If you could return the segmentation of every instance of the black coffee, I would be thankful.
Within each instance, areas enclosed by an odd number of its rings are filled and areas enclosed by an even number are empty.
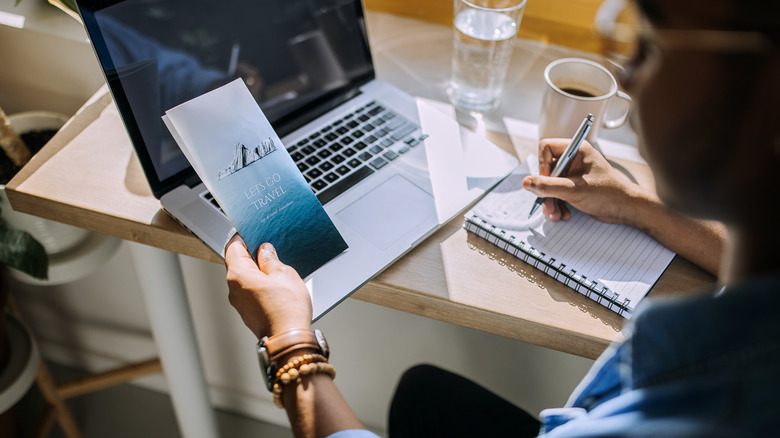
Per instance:
[[[571,87],[567,88],[561,88],[562,91],[579,97],[588,97],[586,98],[596,97],[595,95],[587,91],[575,88],[569,88]]]

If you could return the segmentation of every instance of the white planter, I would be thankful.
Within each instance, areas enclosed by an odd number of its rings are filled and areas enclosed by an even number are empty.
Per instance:
[[[42,218],[14,211],[7,199],[4,186],[0,184],[0,213],[9,226],[27,231],[43,245],[49,255],[55,255],[67,251],[85,241],[90,236],[90,231]],[[20,134],[36,130],[47,129],[60,129],[69,118],[59,113],[44,111],[32,111],[10,115],[9,118],[14,129]]]
[[[14,211],[5,195],[5,187],[0,184],[0,215],[10,226],[27,231],[43,245],[49,257],[49,280],[36,279],[20,271],[12,269],[10,271],[13,277],[28,284],[49,285],[68,283],[86,277],[116,252],[121,242],[119,239],[91,232],[91,231],[31,215]],[[12,125],[19,134],[44,129],[59,129],[67,122],[68,117],[60,114],[46,111],[31,111],[8,116]]]
[[[10,356],[7,364],[4,369],[0,369],[0,413],[4,412],[16,404],[27,392],[34,382],[40,362],[40,352],[31,331],[24,323],[9,314],[7,318],[7,333],[10,346]]]
[[[9,115],[9,119],[15,131],[20,134],[35,130],[50,129],[59,129],[66,123],[69,118],[65,115],[56,112],[48,111],[28,111]]]

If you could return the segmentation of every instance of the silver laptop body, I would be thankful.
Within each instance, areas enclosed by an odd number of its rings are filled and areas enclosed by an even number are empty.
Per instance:
[[[302,171],[350,248],[305,279],[312,296],[314,319],[321,316],[449,220],[458,215],[514,169],[518,160],[457,124],[446,107],[416,99],[385,82],[375,79],[360,1],[293,1],[243,2],[236,0],[208,3],[210,10],[188,20],[154,20],[148,2],[137,0],[79,0],[81,14],[123,120],[151,187],[165,209],[220,255],[233,229],[170,138],[166,138],[160,117],[164,111],[240,75],[251,89],[259,81],[258,101]],[[158,0],[155,13],[170,17],[199,8],[190,0]],[[192,48],[179,36],[188,31],[210,41],[210,48]],[[140,60],[146,66],[141,81],[122,72],[126,65],[138,65]],[[254,27],[240,28],[248,20]]]

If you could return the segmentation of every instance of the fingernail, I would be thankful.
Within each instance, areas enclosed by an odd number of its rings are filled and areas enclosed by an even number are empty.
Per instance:
[[[529,178],[526,180],[524,180],[522,185],[524,190],[525,190],[535,195],[540,195],[539,191],[537,187],[536,182],[534,179]]]

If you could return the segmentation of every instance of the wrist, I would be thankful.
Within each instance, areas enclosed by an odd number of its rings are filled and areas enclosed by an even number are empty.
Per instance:
[[[283,386],[279,395],[274,394],[274,402],[277,407],[287,410],[294,409],[296,405],[301,404],[301,400],[307,399],[307,393],[311,393],[321,391],[326,391],[326,385],[334,385],[335,372],[317,371],[319,372],[299,376],[296,381]]]
[[[635,184],[632,189],[627,191],[628,197],[627,207],[622,210],[623,214],[620,222],[626,225],[632,226],[641,230],[646,230],[653,219],[652,218],[657,212],[658,207],[661,205],[660,199],[651,191]]]
[[[295,405],[298,398],[299,391],[307,392],[311,393],[312,385],[317,385],[318,388],[323,388],[321,385],[328,381],[332,382],[335,377],[335,369],[324,357],[316,355],[305,355],[295,359],[278,372],[272,391],[275,405],[281,409],[288,409]]]
[[[305,312],[296,312],[283,311],[279,312],[269,312],[267,315],[267,319],[268,323],[266,327],[267,333],[255,333],[258,335],[258,339],[262,339],[264,337],[270,337],[289,331],[298,329],[311,330],[311,314],[305,314]]]
[[[329,349],[326,339],[319,330],[301,329],[297,328],[281,332],[271,336],[264,337],[257,343],[257,352],[262,372],[265,378],[267,389],[272,390],[277,371],[296,358],[311,354],[320,355],[325,362],[329,356]]]
[[[311,327],[309,323],[289,322],[290,323],[270,324],[267,333],[256,333],[258,340],[260,340],[267,337],[268,338],[276,336],[280,334],[295,330],[307,330],[311,331]]]
[[[313,348],[303,348],[293,351],[292,351],[276,357],[276,362],[280,368],[289,363],[295,359],[301,357],[305,355],[310,355],[321,354],[320,350]]]
[[[328,362],[329,348],[323,334],[318,330],[293,329],[270,337],[264,337],[258,344],[258,355],[263,373],[266,380],[266,386],[273,394],[274,404],[280,408],[284,408],[284,399],[291,400],[301,383],[313,382],[321,378],[320,374],[326,375],[331,379],[335,378],[335,368]]]

